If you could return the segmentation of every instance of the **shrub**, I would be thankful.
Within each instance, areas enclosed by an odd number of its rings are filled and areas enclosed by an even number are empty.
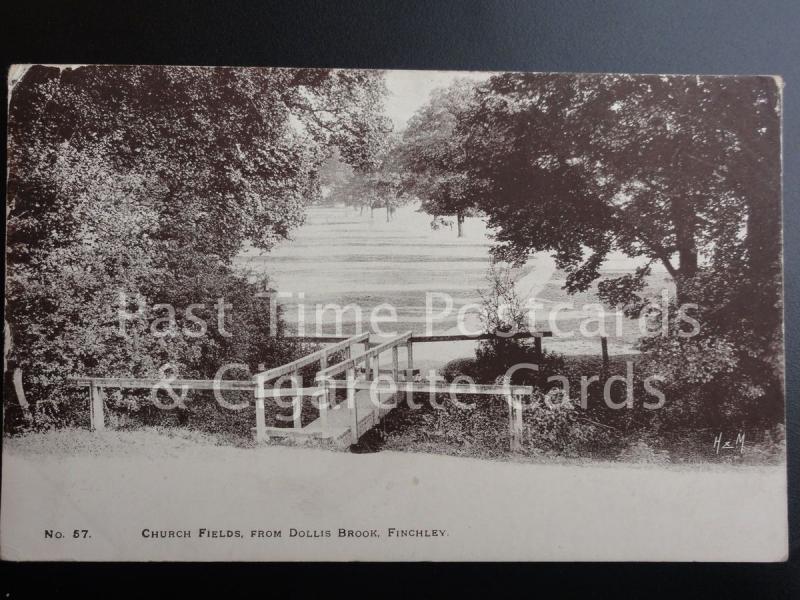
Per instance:
[[[389,415],[386,424],[392,444],[418,446],[433,445],[437,451],[462,453],[487,457],[503,456],[510,452],[509,409],[506,398],[484,395],[459,397],[457,402],[441,394],[434,404],[426,403],[416,410],[403,405]],[[581,455],[603,452],[613,441],[602,427],[581,419],[580,409],[554,392],[547,396],[539,393],[523,405],[523,454],[532,455],[555,453],[566,455]]]
[[[33,417],[33,426],[38,429],[62,426],[84,426],[88,424],[87,389],[73,387],[68,378],[77,376],[104,377],[161,377],[164,365],[173,365],[175,377],[213,379],[222,365],[239,364],[222,375],[226,379],[249,379],[262,365],[269,367],[288,362],[313,349],[283,336],[283,326],[278,312],[278,323],[273,326],[268,299],[256,296],[263,289],[225,266],[206,264],[196,258],[196,268],[187,273],[176,273],[149,287],[143,312],[125,323],[125,336],[119,333],[118,303],[114,289],[103,289],[104,280],[85,279],[81,285],[61,286],[60,300],[47,311],[17,311],[15,315],[15,342],[9,358],[22,369],[24,386]],[[126,410],[134,417],[139,407],[151,404],[149,394],[126,390],[121,394],[115,391],[109,398],[121,414]],[[152,332],[165,313],[152,310],[156,304],[170,304],[176,309],[174,330],[165,335],[156,335]],[[196,325],[188,321],[182,309],[191,304],[203,304],[206,308],[194,310],[193,316],[207,321],[207,333],[194,338],[183,333]],[[217,325],[218,314],[213,307],[220,297],[233,307],[225,312],[224,333]],[[12,414],[15,403],[5,402],[6,431],[15,431],[21,424]],[[41,289],[20,289],[16,307],[22,306],[27,293],[41,300]]]
[[[465,376],[477,380],[478,372],[477,360],[474,358],[460,358],[449,361],[438,371],[444,380],[449,383],[454,381],[458,376]]]
[[[618,460],[626,462],[656,464],[665,464],[671,462],[668,451],[654,449],[648,441],[643,438],[641,438],[629,444],[621,451],[617,457]]]
[[[612,442],[604,428],[582,418],[581,409],[556,389],[546,394],[537,393],[523,406],[524,442],[527,452],[553,452],[563,455],[578,455],[601,451]]]

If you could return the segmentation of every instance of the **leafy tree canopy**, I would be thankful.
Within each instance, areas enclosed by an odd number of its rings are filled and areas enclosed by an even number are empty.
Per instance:
[[[459,116],[474,102],[474,83],[461,78],[448,87],[435,90],[429,102],[412,117],[403,135],[402,142],[398,149],[399,164],[404,170],[404,184],[409,192],[415,194],[421,201],[420,209],[434,217],[434,223],[441,217],[456,216],[459,238],[463,235],[462,226],[465,217],[474,213],[473,203],[467,196],[469,174],[466,168],[463,140],[457,128]]]
[[[652,265],[661,264],[676,284],[676,304],[697,303],[701,334],[688,340],[673,336],[642,340],[652,370],[672,373],[669,385],[688,415],[704,414],[709,422],[753,409],[752,416],[779,415],[781,400],[780,91],[773,78],[627,76],[615,75],[558,76],[537,74],[503,74],[478,87],[473,98],[458,115],[455,140],[468,185],[462,202],[481,209],[496,232],[498,257],[516,262],[525,261],[531,252],[550,251],[567,274],[566,289],[571,292],[587,290],[596,281],[600,298],[635,317],[646,305],[643,291]],[[612,251],[640,259],[642,266],[633,273],[600,281],[600,268]]]
[[[371,167],[351,171],[349,175],[334,186],[331,196],[336,201],[341,201],[347,205],[360,207],[367,206],[371,209],[382,207],[386,208],[388,221],[398,206],[403,205],[411,199],[401,166],[399,153],[400,149],[397,136],[391,135],[386,137],[383,148],[375,155]]]
[[[572,77],[535,74],[508,74],[494,77],[477,91],[476,100],[461,113],[458,126],[470,187],[464,203],[478,205],[497,229],[500,256],[523,261],[530,252],[550,250],[569,275],[567,289],[584,290],[599,277],[599,267],[612,250],[661,264],[680,284],[696,275],[699,265],[727,260],[737,246],[755,262],[767,261],[772,274],[779,259],[779,202],[779,145],[778,92],[774,81],[715,77],[653,77],[609,75]],[[607,285],[603,291],[612,303],[631,301],[644,270],[636,278]]]
[[[319,194],[319,166],[335,150],[352,169],[369,169],[389,127],[381,109],[385,90],[381,72],[339,70],[205,68],[146,66],[91,66],[72,68],[29,67],[14,84],[10,97],[9,140],[7,318],[13,337],[12,358],[34,386],[34,397],[57,400],[70,392],[60,385],[68,375],[155,375],[165,361],[177,365],[182,375],[211,377],[224,361],[241,362],[254,370],[259,362],[284,361],[294,349],[269,336],[271,315],[266,302],[255,297],[258,288],[232,269],[232,260],[246,239],[267,251],[302,222],[305,206]],[[184,334],[153,335],[147,324],[166,314],[153,308],[157,303],[174,305],[178,330],[198,328],[183,316],[187,305],[203,304],[194,315],[208,321],[209,333],[195,338]],[[129,323],[129,337],[118,335],[119,294],[142,295],[148,300],[140,322]],[[227,312],[227,336],[220,334],[213,305],[221,296],[235,306]]]
[[[702,332],[698,337],[642,340],[651,368],[674,374],[670,385],[692,416],[706,410],[709,421],[749,405],[760,415],[779,412],[781,405],[780,89],[773,78],[596,75],[508,74],[497,75],[476,86],[461,82],[437,93],[413,118],[404,137],[404,166],[417,177],[415,184],[433,215],[480,209],[496,236],[495,257],[515,263],[525,262],[532,252],[550,252],[567,275],[565,287],[569,292],[585,291],[596,284],[601,299],[637,317],[646,306],[646,280],[655,264],[664,267],[675,284],[676,304],[696,303]],[[623,276],[601,279],[601,266],[614,251],[640,260],[640,268]],[[769,410],[758,404],[768,398]]]

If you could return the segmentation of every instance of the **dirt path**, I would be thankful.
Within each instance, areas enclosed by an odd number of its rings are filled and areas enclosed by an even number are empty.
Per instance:
[[[211,446],[145,432],[109,432],[107,436],[71,452],[44,452],[48,439],[7,441],[4,450],[1,539],[3,559],[180,560],[406,559],[589,560],[601,557],[607,560],[748,560],[780,559],[787,548],[784,468],[676,468],[625,466],[609,464],[539,465],[392,452],[361,454],[283,447],[241,448]],[[190,530],[190,539],[147,539],[142,530]],[[199,538],[199,529],[241,531],[241,538]],[[377,530],[378,538],[339,538],[339,530]],[[389,529],[445,533],[426,537],[391,537]],[[253,530],[281,530],[281,539],[250,537]],[[65,539],[44,539],[46,528],[64,532]],[[91,539],[71,539],[73,529],[88,529]],[[306,537],[290,537],[292,529],[306,532]]]

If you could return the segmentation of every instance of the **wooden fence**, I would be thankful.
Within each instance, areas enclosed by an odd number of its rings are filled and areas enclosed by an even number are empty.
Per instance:
[[[168,379],[166,383],[173,390],[251,391],[255,394],[256,438],[260,440],[268,439],[270,435],[284,433],[286,428],[266,427],[265,398],[293,397],[292,423],[296,434],[302,434],[301,412],[303,397],[317,396],[322,430],[327,427],[328,411],[334,401],[336,390],[345,389],[353,439],[358,437],[359,412],[355,396],[358,391],[369,390],[372,395],[405,392],[409,402],[415,393],[446,393],[476,395],[505,396],[508,400],[511,451],[520,450],[522,441],[522,409],[525,397],[533,394],[532,386],[461,384],[414,381],[418,371],[414,369],[413,343],[424,343],[492,339],[493,334],[469,335],[415,335],[408,331],[386,341],[370,344],[370,332],[348,337],[328,336],[307,336],[296,338],[308,342],[331,344],[292,362],[256,374],[251,380],[220,380]],[[157,378],[113,378],[80,377],[72,379],[75,385],[89,388],[90,426],[94,431],[105,429],[104,406],[104,390],[108,388],[129,389],[157,389],[165,387],[165,381]],[[552,336],[551,331],[517,333],[508,337],[514,339],[534,338],[535,352],[542,356],[542,338]],[[303,387],[300,375],[301,369],[318,363],[315,386]],[[601,337],[603,368],[607,369],[609,361],[607,338]],[[391,351],[391,369],[380,370],[380,355]],[[288,377],[290,388],[266,387]],[[406,368],[400,368],[400,347],[405,349]],[[330,358],[340,353],[343,357],[335,364],[329,364]],[[365,350],[358,354],[353,350],[361,344]],[[390,380],[386,381],[383,375],[388,375]],[[343,374],[345,379],[336,379]]]

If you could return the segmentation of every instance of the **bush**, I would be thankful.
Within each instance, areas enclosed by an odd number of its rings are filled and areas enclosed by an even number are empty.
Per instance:
[[[9,361],[22,369],[24,386],[36,429],[66,426],[84,426],[88,424],[88,391],[71,385],[69,378],[78,376],[159,378],[165,365],[172,365],[171,373],[180,378],[212,379],[223,365],[239,364],[222,375],[226,379],[249,379],[263,364],[266,368],[289,362],[313,349],[283,336],[283,322],[273,323],[268,299],[256,296],[263,289],[225,266],[206,263],[195,257],[193,270],[173,274],[146,288],[147,301],[139,315],[125,323],[125,336],[119,332],[117,291],[103,288],[104,280],[87,279],[80,285],[57,287],[63,291],[48,311],[32,311],[24,309],[26,296],[42,301],[42,289],[20,289],[13,305],[14,344]],[[151,404],[149,395],[127,390],[112,395],[117,408],[135,415],[137,407]],[[205,308],[194,309],[193,316],[207,322],[207,332],[200,336],[186,335],[198,326],[187,319],[184,309],[191,304],[202,304]],[[15,402],[5,402],[4,409],[6,432],[13,432],[26,425],[14,416]],[[220,297],[233,307],[224,312],[224,330],[219,327],[217,310],[213,307]],[[172,328],[165,325],[165,311],[154,310],[157,304],[175,306],[175,316]],[[128,290],[130,299],[139,290]]]
[[[427,402],[415,410],[403,404],[390,414],[386,421],[390,446],[429,448],[439,452],[452,452],[484,457],[499,457],[510,453],[509,408],[505,398],[489,396],[466,396],[458,398],[458,403],[443,395],[436,397],[435,405]],[[523,405],[523,455],[531,456],[554,453],[562,455],[582,455],[600,453],[613,441],[602,427],[582,420],[580,410],[553,392],[547,398],[540,392]]]
[[[641,438],[626,446],[619,454],[617,459],[626,462],[654,464],[665,464],[670,462],[669,452],[654,449],[649,442]]]
[[[511,383],[518,385],[532,385],[544,389],[547,384],[547,378],[552,375],[563,373],[565,364],[563,357],[556,353],[544,351],[539,355],[527,340],[513,340],[493,339],[483,343],[477,348],[474,371],[476,383],[494,383],[503,379],[512,368],[524,365],[533,365],[537,367],[515,368],[511,378]]]
[[[602,452],[613,441],[603,427],[585,420],[581,415],[582,410],[560,392],[554,390],[546,394],[536,393],[523,408],[523,421],[524,427],[523,436],[526,452],[536,452],[555,453],[574,456]]]
[[[477,360],[474,358],[461,358],[452,360],[445,364],[438,372],[446,382],[451,383],[458,377],[465,376],[477,381],[478,371]]]

